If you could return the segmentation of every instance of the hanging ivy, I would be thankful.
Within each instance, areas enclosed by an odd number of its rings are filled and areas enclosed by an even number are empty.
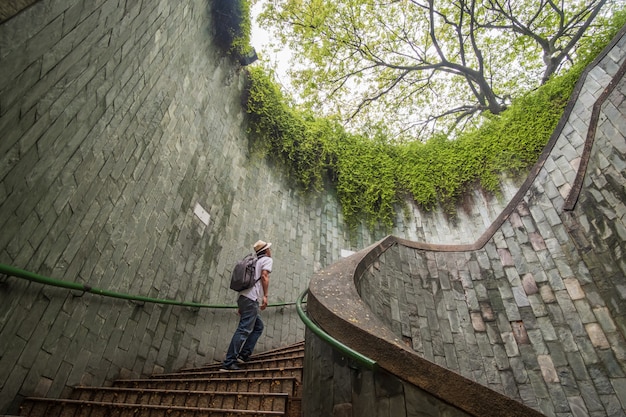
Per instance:
[[[259,67],[250,68],[246,107],[249,118],[250,133],[258,140],[265,152],[279,162],[300,187],[306,190],[321,188],[324,173],[333,180],[347,221],[351,226],[363,220],[372,227],[379,223],[391,228],[398,208],[406,196],[411,197],[418,205],[427,210],[440,206],[452,214],[462,194],[478,184],[487,191],[495,192],[499,191],[499,175],[503,173],[519,175],[534,163],[557,124],[580,73],[580,65],[564,76],[556,78],[547,84],[515,101],[501,116],[489,118],[481,128],[468,132],[453,140],[442,135],[432,138],[425,143],[390,144],[383,138],[371,138],[346,132],[338,122],[299,111],[287,100],[269,74]]]
[[[282,165],[290,177],[304,190],[320,190],[324,176],[330,179],[336,188],[345,219],[349,225],[354,226],[363,221],[372,228],[378,225],[392,227],[396,214],[407,197],[412,199],[426,211],[442,206],[446,212],[453,214],[464,193],[478,186],[489,192],[499,192],[501,174],[522,176],[533,165],[555,129],[582,70],[608,41],[600,38],[596,44],[587,45],[588,56],[562,76],[555,77],[543,86],[515,100],[508,109],[496,117],[487,115],[481,127],[465,132],[453,139],[440,135],[426,141],[392,144],[380,132],[371,137],[347,132],[340,123],[331,118],[320,118],[300,110],[285,97],[269,73],[258,67],[249,69],[245,104],[249,119],[249,128],[257,146]]]

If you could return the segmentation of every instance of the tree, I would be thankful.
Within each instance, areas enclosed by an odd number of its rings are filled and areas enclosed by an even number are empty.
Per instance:
[[[350,126],[382,128],[401,136],[424,137],[434,131],[460,129],[479,120],[478,116],[487,112],[496,115],[506,109],[513,97],[538,86],[576,59],[576,45],[585,36],[592,36],[603,28],[593,24],[616,0],[439,0],[341,0],[268,0],[261,16],[261,23],[274,30],[281,45],[288,45],[297,60],[291,72],[293,84],[307,106],[323,114],[339,114]]]
[[[530,14],[525,13],[523,2],[508,0],[504,1],[488,0],[486,6],[496,16],[500,17],[500,22],[487,22],[483,27],[513,32],[514,34],[531,39],[541,48],[544,68],[541,84],[545,84],[552,75],[556,73],[565,60],[573,61],[572,54],[577,43],[590,27],[607,2],[606,0],[597,0],[586,3],[581,3],[578,8],[573,8],[567,11],[564,4],[550,0],[542,0]]]

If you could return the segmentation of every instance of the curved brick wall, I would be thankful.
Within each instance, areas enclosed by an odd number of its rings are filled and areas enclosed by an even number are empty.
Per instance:
[[[599,61],[590,66],[569,109],[528,180],[501,218],[472,245],[436,245],[389,238],[316,274],[312,280],[309,308],[314,318],[335,337],[378,362],[383,369],[457,407],[458,411],[434,408],[427,415],[527,416],[540,414],[550,416],[624,416],[626,400],[626,204],[626,27]],[[305,411],[332,407],[333,396],[325,392],[318,396],[311,389],[305,399]],[[402,406],[413,394],[395,395],[396,414],[380,407],[372,416],[412,415],[408,406]],[[356,407],[379,392],[372,388],[349,400],[338,398],[339,405]],[[325,377],[328,391],[333,392],[335,374],[341,387],[345,382],[345,370],[338,366]],[[330,360],[313,342],[313,355]],[[306,381],[319,379],[318,373],[306,370]]]
[[[270,302],[292,302],[307,286],[311,273],[339,258],[342,250],[357,248],[377,237],[364,232],[348,236],[341,226],[341,216],[332,194],[306,196],[289,189],[280,171],[258,156],[250,154],[240,102],[244,72],[214,51],[209,2],[127,1],[40,1],[0,25],[0,263],[65,280],[86,283],[103,289],[160,298],[233,305],[236,297],[228,288],[229,271],[235,260],[251,250],[251,245],[260,238],[274,242],[275,270],[272,281]],[[80,383],[95,385],[115,377],[171,370],[222,359],[238,318],[233,310],[192,310],[84,296],[0,275],[0,413],[13,410],[23,395],[58,396],[66,387]],[[305,331],[293,307],[271,309],[264,313],[267,330],[259,342],[259,351],[303,340]]]

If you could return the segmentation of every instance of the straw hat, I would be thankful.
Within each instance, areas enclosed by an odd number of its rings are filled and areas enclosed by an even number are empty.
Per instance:
[[[272,244],[261,240],[258,240],[254,245],[254,250],[258,255],[258,253],[270,248]]]

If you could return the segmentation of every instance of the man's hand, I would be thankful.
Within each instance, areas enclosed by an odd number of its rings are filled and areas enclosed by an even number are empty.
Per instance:
[[[265,310],[267,308],[268,304],[268,297],[264,295],[263,297],[263,301],[260,307],[261,310]]]

